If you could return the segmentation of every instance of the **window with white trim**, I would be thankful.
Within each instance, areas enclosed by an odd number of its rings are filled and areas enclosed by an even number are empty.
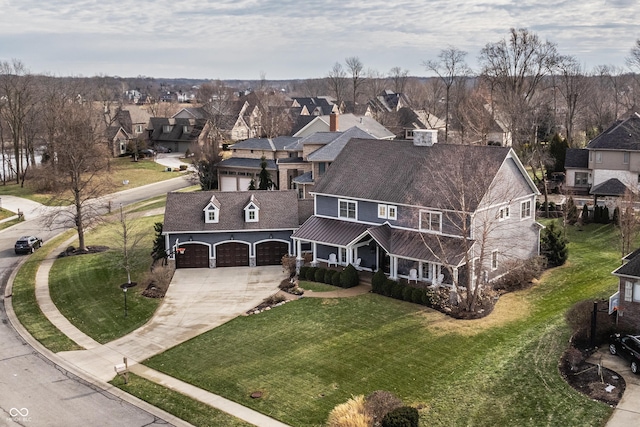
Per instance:
[[[248,222],[258,222],[259,218],[258,213],[258,209],[255,205],[251,205],[246,208],[245,209],[245,221]]]
[[[378,218],[396,220],[397,218],[397,207],[393,205],[378,204]]]
[[[493,250],[491,253],[491,266],[492,270],[496,270],[498,267],[498,250]]]
[[[433,211],[420,211],[420,222],[419,227],[421,231],[429,231],[442,232],[442,213]]]
[[[170,133],[172,131],[173,127],[174,126],[168,125],[163,125],[163,133]]]
[[[352,219],[357,219],[357,206],[355,201],[345,200],[339,200],[339,210],[338,214],[339,218]]]
[[[500,221],[511,218],[510,217],[510,208],[509,206],[505,206],[505,207],[500,208],[498,217],[499,221]]]
[[[629,160],[630,154],[629,152],[624,152],[623,155],[623,164],[629,164]]]
[[[205,223],[218,223],[219,218],[218,213],[218,209],[214,206],[209,206],[205,211]]]
[[[137,134],[141,134],[143,131],[143,125],[139,124],[135,126],[135,133]]]
[[[528,200],[527,201],[521,202],[521,219],[530,218],[531,216],[531,202],[532,201]]]
[[[340,247],[340,252],[339,263],[343,265],[346,265],[347,263],[347,249],[343,247],[341,249]]]
[[[625,281],[624,301],[629,302],[640,302],[640,282]]]
[[[602,163],[602,152],[596,152],[596,163]]]
[[[635,282],[633,288],[633,302],[640,302],[640,282]]]

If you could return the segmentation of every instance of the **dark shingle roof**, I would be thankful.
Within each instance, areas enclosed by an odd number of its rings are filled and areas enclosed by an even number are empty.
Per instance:
[[[623,196],[629,189],[621,181],[616,178],[612,178],[591,188],[590,194],[600,196]]]
[[[585,149],[568,148],[566,151],[565,164],[565,168],[579,168],[584,169],[588,168],[589,150]]]
[[[261,159],[241,158],[237,158],[233,157],[228,159],[223,160],[216,165],[220,168],[240,168],[261,169]],[[267,170],[277,170],[277,168],[275,160],[266,159],[267,166],[266,167]]]
[[[310,154],[307,157],[309,161],[325,161],[332,162],[342,150],[348,141],[353,138],[358,138],[365,139],[374,138],[374,136],[357,127],[353,127],[343,132],[337,133],[333,133],[334,139],[324,146]]]
[[[442,209],[459,209],[463,199],[451,192],[461,193],[464,189],[466,210],[473,211],[477,207],[510,152],[507,147],[436,144],[432,146],[414,146],[411,141],[392,141],[369,139],[351,139],[332,164],[329,170],[316,185],[315,193],[402,204],[425,206]]]
[[[591,141],[586,148],[590,149],[630,150],[640,150],[640,116],[636,113],[627,119],[622,121],[618,121]]]
[[[276,229],[295,229],[299,225],[297,196],[295,191],[260,191],[218,192],[208,191],[206,192],[172,192],[167,194],[163,231],[165,232],[212,231]],[[219,223],[205,223],[203,210],[209,203],[213,195],[220,203]],[[260,206],[258,222],[244,222],[244,209],[251,200],[252,195]]]
[[[640,256],[635,256],[627,262],[620,267],[613,271],[613,275],[623,276],[640,277]]]
[[[150,139],[155,142],[163,142],[167,141],[174,142],[187,141],[187,142],[197,140],[204,127],[206,124],[206,120],[202,119],[192,119],[174,118],[170,119],[168,118],[154,117],[150,119],[150,128],[152,131]],[[172,126],[171,131],[167,133],[163,132],[164,125]],[[187,132],[184,132],[185,125],[187,128]]]

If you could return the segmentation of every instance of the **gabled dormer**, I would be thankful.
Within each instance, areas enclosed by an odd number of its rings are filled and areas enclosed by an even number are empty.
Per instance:
[[[220,202],[216,198],[214,194],[208,203],[203,210],[204,214],[205,223],[219,223],[220,207]]]
[[[255,195],[252,195],[248,204],[244,208],[245,218],[245,222],[259,222],[259,216],[260,204],[255,197]]]

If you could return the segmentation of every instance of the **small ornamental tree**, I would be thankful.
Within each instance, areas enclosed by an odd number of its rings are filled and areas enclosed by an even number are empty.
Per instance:
[[[555,222],[551,222],[548,227],[544,229],[541,239],[541,252],[547,259],[549,267],[559,266],[564,264],[568,256],[568,249],[566,245],[566,241],[562,236],[561,230],[557,230],[555,226]]]
[[[578,211],[574,201],[572,197],[569,197],[569,198],[566,205],[565,204],[566,223],[569,225],[575,225],[578,220]]]
[[[163,261],[163,265],[167,265],[167,259],[168,255],[166,251],[165,239],[162,234],[163,230],[163,222],[156,222],[154,225],[155,234],[155,238],[153,244],[153,248],[151,254],[153,260],[152,267],[158,261],[162,259]]]
[[[275,187],[274,183],[271,178],[270,172],[266,169],[267,165],[266,157],[262,155],[261,162],[261,170],[259,174],[258,190],[270,190]]]
[[[588,206],[586,203],[583,207],[581,217],[583,225],[589,222],[589,213]]]

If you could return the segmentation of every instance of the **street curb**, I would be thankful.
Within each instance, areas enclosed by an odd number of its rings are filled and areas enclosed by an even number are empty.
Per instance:
[[[139,408],[155,417],[160,418],[176,427],[196,427],[191,424],[124,391],[110,384],[96,379],[80,369],[66,361],[62,358],[45,347],[31,335],[19,321],[13,309],[12,302],[12,288],[15,277],[22,266],[28,259],[26,256],[12,271],[7,281],[4,298],[4,304],[8,319],[11,325],[27,344],[58,368],[62,370],[70,373],[100,392],[108,393]]]

